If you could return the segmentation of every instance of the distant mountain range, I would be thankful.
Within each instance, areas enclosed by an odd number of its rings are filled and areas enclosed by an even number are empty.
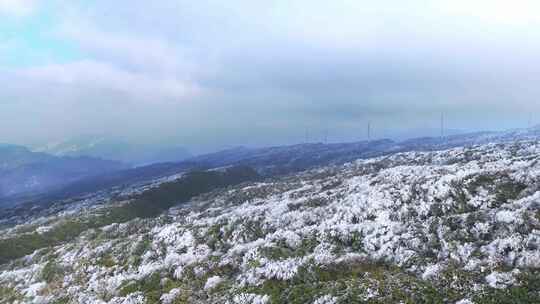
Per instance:
[[[91,176],[100,175],[114,171],[127,168],[123,163],[95,158],[89,157],[61,157],[53,156],[45,153],[31,152],[28,148],[14,145],[0,144],[0,203],[3,198],[32,193],[39,193],[61,187],[78,180]]]
[[[4,184],[8,184],[11,190],[3,193],[22,194],[26,188],[29,195],[15,197],[11,202],[28,202],[41,203],[136,183],[143,182],[197,169],[207,169],[234,166],[248,166],[256,170],[260,175],[269,177],[293,173],[316,167],[343,163],[358,159],[362,159],[401,152],[439,150],[462,146],[509,142],[517,140],[540,140],[540,126],[531,128],[498,132],[480,132],[454,135],[443,137],[427,137],[398,141],[386,139],[346,143],[334,143],[330,144],[312,143],[262,148],[254,148],[240,147],[189,158],[179,162],[165,162],[131,168],[127,168],[116,162],[107,162],[93,158],[77,158],[55,157],[40,153],[32,153],[19,147],[29,159],[36,159],[31,166],[16,167],[14,171],[0,171],[0,180]],[[15,148],[7,149],[5,161],[0,159],[0,165],[5,167],[22,162],[13,156]],[[39,179],[34,170],[51,177],[47,179]],[[67,179],[54,179],[55,176],[73,176]],[[93,162],[93,167],[91,171],[87,166]],[[45,161],[41,159],[53,159],[58,161]],[[55,185],[49,189],[45,185]],[[18,175],[18,181],[12,177]],[[57,164],[56,168],[50,164]],[[77,165],[81,166],[77,171]]]
[[[80,136],[59,142],[51,143],[41,147],[37,147],[34,151],[38,152],[42,152],[57,156],[70,156],[75,157],[86,156],[119,161],[136,166],[146,165],[163,162],[178,162],[192,156],[187,149],[183,147],[174,145],[151,145],[133,144],[123,139],[97,136]]]

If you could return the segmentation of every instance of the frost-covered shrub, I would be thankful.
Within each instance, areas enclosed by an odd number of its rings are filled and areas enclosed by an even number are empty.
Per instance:
[[[0,256],[10,256],[14,263],[3,265],[0,271],[0,298],[15,299],[25,302],[51,300],[92,303],[257,303],[457,303],[539,303],[540,280],[537,271],[540,267],[540,185],[540,146],[535,141],[513,145],[488,145],[434,152],[411,152],[352,162],[344,165],[316,169],[273,180],[215,190],[190,199],[190,203],[172,208],[156,218],[134,219],[128,205],[108,205],[89,211],[60,215],[10,231],[0,242],[5,245],[12,241],[19,255],[13,256],[11,247],[0,247]],[[143,197],[162,197],[156,189]],[[24,258],[21,252],[33,253]],[[110,221],[123,218],[125,222]]]

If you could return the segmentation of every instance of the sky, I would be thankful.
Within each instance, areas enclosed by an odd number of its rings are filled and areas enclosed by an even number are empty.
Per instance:
[[[471,131],[526,127],[529,121],[540,122],[540,22],[538,1],[466,0],[440,1],[285,0],[265,1],[232,0],[228,1],[48,0],[0,0],[0,141],[33,146],[86,134],[99,134],[125,138],[133,142],[181,144],[195,151],[208,151],[235,145],[258,146],[322,140],[327,133],[329,141],[365,140],[367,123],[371,121],[373,138],[428,135],[438,130],[440,115],[444,112],[446,128]]]

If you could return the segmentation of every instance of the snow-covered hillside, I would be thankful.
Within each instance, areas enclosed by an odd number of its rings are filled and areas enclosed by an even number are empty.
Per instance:
[[[232,187],[199,196],[186,204],[172,208],[157,218],[137,219],[86,230],[79,236],[64,244],[39,250],[31,255],[13,261],[0,268],[0,303],[289,303],[539,303],[540,293],[540,142],[520,142],[509,144],[494,144],[432,152],[409,152],[317,169],[278,179]],[[74,214],[60,214],[2,231],[3,238],[27,238],[29,242],[41,234],[64,225],[79,225],[107,213],[101,207]],[[111,201],[110,205],[126,203]]]

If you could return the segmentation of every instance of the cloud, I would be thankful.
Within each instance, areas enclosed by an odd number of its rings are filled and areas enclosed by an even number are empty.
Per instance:
[[[155,102],[164,101],[182,101],[197,94],[201,91],[195,84],[171,77],[155,76],[122,70],[108,64],[89,60],[84,60],[63,64],[54,64],[43,66],[18,70],[17,74],[22,77],[27,77],[33,80],[38,80],[42,83],[47,83],[55,85],[69,86],[86,90],[90,89],[117,92],[136,100],[151,101]]]
[[[503,0],[478,0],[472,1],[464,0],[442,1],[436,8],[443,12],[452,15],[478,19],[491,25],[508,26],[525,26],[538,25],[540,21],[537,13],[540,8],[540,2],[533,0],[520,0],[511,2]]]
[[[133,101],[150,100],[156,103],[173,101],[181,102],[204,93],[207,89],[200,82],[200,78],[212,74],[212,68],[207,61],[199,60],[201,54],[179,44],[159,38],[159,35],[149,36],[111,29],[106,31],[86,20],[69,16],[56,28],[55,37],[75,43],[78,49],[87,59],[60,64],[51,64],[23,70],[20,74],[35,78],[40,78],[48,82],[54,82],[68,86],[101,88],[123,93]]]
[[[525,112],[538,110],[540,63],[537,58],[540,45],[534,38],[540,32],[533,19],[534,9],[530,1],[520,2],[514,8],[505,2],[496,0],[492,6],[486,1],[453,1],[449,3],[406,2],[341,0],[337,1],[312,0],[259,2],[255,1],[206,1],[168,0],[153,2],[120,0],[116,1],[100,0],[89,2],[55,0],[56,6],[48,3],[48,14],[54,17],[46,30],[53,38],[40,35],[39,42],[4,46],[14,53],[41,54],[44,45],[54,52],[57,43],[68,45],[75,55],[64,58],[60,55],[11,70],[21,88],[3,89],[0,93],[0,113],[18,112],[21,119],[29,122],[66,119],[49,136],[65,133],[117,132],[134,137],[173,137],[191,144],[240,144],[252,141],[278,142],[309,129],[335,128],[343,140],[357,139],[357,128],[363,128],[367,119],[390,130],[423,127],[432,116],[435,125],[442,110],[462,128],[483,128],[499,127],[498,121],[506,117],[516,120]],[[24,123],[20,123],[10,138],[37,132],[35,128],[24,130]],[[63,109],[50,115],[51,105]],[[79,121],[93,121],[85,125]]]
[[[38,5],[38,0],[0,0],[0,16],[3,15],[19,17],[25,17],[31,15],[36,9]]]
[[[194,73],[198,70],[194,62],[189,60],[190,50],[156,37],[146,37],[129,33],[116,33],[110,30],[106,31],[100,29],[95,26],[82,24],[75,22],[65,22],[58,31],[59,36],[72,41],[76,43],[80,49],[90,53],[97,57],[113,60],[117,63],[123,63],[149,70],[167,73],[183,73],[187,78],[189,73]]]

